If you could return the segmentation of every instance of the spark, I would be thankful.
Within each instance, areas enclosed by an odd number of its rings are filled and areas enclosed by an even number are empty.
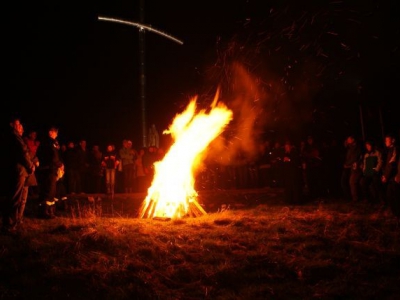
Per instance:
[[[347,45],[343,43],[340,43],[340,44],[344,50],[348,50],[346,51],[350,50],[350,47]]]

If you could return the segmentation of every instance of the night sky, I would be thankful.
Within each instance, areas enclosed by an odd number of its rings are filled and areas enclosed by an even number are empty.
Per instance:
[[[177,113],[183,110],[192,96],[198,95],[205,103],[211,99],[219,85],[227,103],[234,103],[238,94],[251,95],[245,101],[256,102],[258,129],[263,135],[310,134],[325,136],[340,136],[352,132],[361,136],[360,107],[361,102],[366,136],[380,136],[383,130],[398,133],[400,119],[392,104],[399,99],[398,87],[399,71],[399,32],[398,9],[393,6],[394,1],[273,1],[249,0],[227,1],[158,1],[144,0],[144,23],[184,41],[181,45],[151,32],[146,32],[145,38],[146,114],[147,125],[156,124],[160,132],[167,127]],[[50,125],[60,126],[60,140],[86,139],[91,143],[119,143],[124,138],[131,138],[138,148],[142,140],[140,106],[139,32],[137,28],[98,20],[98,15],[139,22],[140,1],[31,1],[27,3],[12,2],[3,12],[3,75],[6,93],[3,98],[2,121],[11,115],[20,115],[27,131],[33,128],[41,132]],[[243,86],[243,71],[247,80],[255,83]],[[248,90],[256,90],[260,101]]]

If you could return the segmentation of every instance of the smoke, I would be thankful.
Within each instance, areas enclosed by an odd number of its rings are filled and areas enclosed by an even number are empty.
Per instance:
[[[363,22],[372,22],[370,13],[376,9],[375,4],[371,3],[361,7],[354,4],[341,1],[324,1],[319,5],[310,5],[308,10],[303,10],[303,4],[284,1],[271,3],[261,8],[248,2],[249,16],[235,34],[227,39],[219,37],[216,42],[216,61],[212,62],[203,74],[206,81],[206,94],[210,94],[210,87],[220,86],[221,92],[220,100],[227,104],[234,114],[233,119],[224,133],[213,142],[208,153],[208,159],[223,164],[233,164],[253,161],[259,156],[262,142],[266,140],[284,141],[288,139],[297,144],[306,134],[317,132],[322,133],[337,127],[336,123],[344,121],[335,119],[325,124],[326,114],[335,103],[343,102],[347,106],[346,99],[334,96],[334,91],[341,91],[348,75],[363,72],[359,67],[361,60],[360,52],[374,43],[375,35],[369,28],[362,26]]]
[[[230,83],[231,88],[227,89],[226,93],[221,87],[221,94],[219,101],[224,102],[233,112],[233,119],[224,133],[213,141],[209,148],[208,154],[208,159],[216,161],[222,164],[230,164],[243,163],[243,161],[250,161],[256,158],[259,153],[259,145],[262,138],[263,129],[268,118],[265,109],[265,104],[266,96],[259,87],[259,84],[240,64],[236,63],[232,65],[230,72],[232,80]]]
[[[312,111],[311,99],[313,94],[318,90],[310,82],[301,80],[293,81],[291,90],[287,88],[287,83],[280,81],[278,74],[265,71],[257,74],[249,72],[240,62],[233,62],[225,74],[229,74],[229,80],[222,80],[220,101],[224,102],[233,112],[233,119],[223,134],[216,139],[210,146],[207,155],[207,159],[221,164],[232,165],[252,162],[258,159],[261,154],[262,144],[271,137],[271,133],[278,132],[278,137],[273,137],[283,140],[288,138],[289,134],[301,129],[303,124],[310,122]]]

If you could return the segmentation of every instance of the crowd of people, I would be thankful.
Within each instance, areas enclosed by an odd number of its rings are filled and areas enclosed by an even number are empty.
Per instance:
[[[282,147],[277,141],[272,148],[268,142],[264,146],[264,154],[258,164],[261,185],[280,186],[284,189],[285,201],[288,203],[299,204],[315,200],[329,198],[344,199],[348,201],[377,205],[389,210],[398,217],[400,213],[400,168],[399,149],[396,143],[396,137],[392,134],[386,134],[382,146],[372,139],[358,141],[354,135],[348,135],[342,144],[333,139],[329,143],[325,142],[319,143],[315,141],[313,136],[308,136],[297,148],[292,142],[287,140]]]
[[[400,169],[399,150],[396,144],[396,136],[387,134],[382,147],[373,140],[358,141],[353,135],[348,135],[343,144],[333,139],[329,141],[316,141],[313,136],[307,136],[298,146],[289,140],[262,141],[257,155],[248,159],[240,156],[229,164],[223,164],[216,162],[207,162],[203,171],[196,175],[196,189],[284,188],[284,200],[289,204],[302,204],[313,200],[333,198],[379,205],[392,211],[395,215],[399,217],[400,195]],[[151,142],[148,147],[135,148],[131,140],[125,138],[119,147],[109,142],[103,152],[98,144],[94,144],[88,149],[87,141],[83,138],[76,142],[71,140],[61,145],[58,140],[58,127],[49,127],[46,135],[39,140],[37,132],[33,130],[25,133],[20,119],[15,118],[10,121],[10,128],[5,137],[6,158],[2,167],[4,176],[3,193],[1,204],[3,231],[15,231],[23,221],[24,210],[28,196],[38,200],[38,217],[50,219],[55,217],[56,202],[67,200],[69,196],[82,193],[93,194],[105,193],[113,198],[115,192],[128,193],[145,192],[150,185],[154,174],[154,163],[164,157],[165,151],[159,144],[154,124],[151,128]]]
[[[229,165],[209,164],[208,169],[198,177],[198,189],[263,188],[283,188],[285,204],[303,204],[314,201],[334,199],[343,199],[349,202],[356,202],[379,206],[385,211],[391,212],[398,217],[400,213],[400,168],[399,149],[396,143],[396,137],[392,134],[387,134],[380,145],[378,141],[370,139],[360,141],[353,135],[349,134],[342,143],[334,139],[316,141],[314,137],[309,135],[297,145],[289,139],[264,140],[260,145],[259,154],[251,159],[238,159]]]
[[[95,194],[104,193],[113,198],[118,183],[119,191],[124,193],[145,192],[150,185],[154,172],[154,162],[162,159],[164,152],[162,148],[152,145],[136,150],[130,140],[126,139],[122,141],[122,145],[118,148],[113,143],[109,143],[103,153],[97,143],[88,150],[86,140],[82,139],[77,142],[69,141],[65,144],[60,144],[58,138],[58,127],[50,126],[45,136],[39,140],[37,131],[33,130],[25,133],[23,125],[18,117],[10,120],[10,126],[3,139],[6,146],[2,149],[5,159],[1,169],[4,179],[1,189],[1,196],[2,232],[14,232],[22,224],[26,202],[29,197],[37,201],[37,217],[47,219],[51,219],[56,217],[55,211],[58,203],[68,200],[69,196],[80,194]],[[152,139],[158,146],[158,141],[152,134]],[[151,131],[155,130],[153,125]]]

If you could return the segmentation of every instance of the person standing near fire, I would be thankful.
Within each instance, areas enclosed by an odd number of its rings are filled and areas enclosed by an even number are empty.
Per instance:
[[[132,146],[133,144],[131,140],[123,140],[122,146],[119,151],[119,156],[121,160],[122,171],[123,179],[123,188],[125,193],[132,193],[134,185],[135,177],[135,162],[137,155],[136,150]]]
[[[37,153],[40,163],[38,170],[39,196],[39,210],[38,214],[39,218],[50,219],[55,218],[55,200],[57,193],[57,182],[64,171],[64,165],[61,158],[59,141],[57,140],[58,134],[58,128],[53,126],[49,128],[47,137],[42,141]]]
[[[149,127],[148,142],[148,147],[154,147],[159,148],[159,134],[157,129],[156,128],[155,124],[152,124],[150,128]]]
[[[365,153],[363,157],[362,172],[362,176],[360,182],[361,190],[364,200],[372,204],[379,202],[379,196],[381,193],[381,183],[380,176],[381,178],[382,160],[382,156],[381,151],[378,150],[375,144],[372,140],[367,140],[365,143]]]
[[[35,168],[38,168],[40,163],[37,156],[37,150],[40,145],[40,141],[37,138],[37,131],[33,130],[32,130],[27,135],[23,137],[24,141],[28,148],[30,155],[31,159],[35,165]],[[29,178],[29,185],[30,187],[28,193],[28,197],[34,198],[38,198],[39,192],[37,182],[35,174],[32,174]]]
[[[96,193],[94,194],[100,193],[103,191],[102,180],[104,175],[102,166],[103,154],[101,150],[100,149],[99,145],[96,144],[92,146],[92,149],[89,156],[89,185],[90,187],[89,192],[92,193]]]
[[[2,167],[5,191],[5,198],[1,201],[2,221],[2,226],[1,231],[7,234],[11,234],[16,232],[22,220],[23,215],[28,194],[28,187],[26,182],[30,174],[33,174],[35,170],[35,166],[30,156],[28,148],[22,138],[23,126],[18,118],[13,118],[10,122],[10,129],[4,140],[7,149],[5,154],[6,159],[3,160]]]
[[[83,194],[87,192],[88,172],[89,167],[88,158],[87,141],[84,139],[80,139],[78,144],[76,147],[76,152],[78,163],[78,167],[79,175],[77,179],[77,193]]]
[[[103,166],[105,170],[105,174],[106,192],[109,195],[113,198],[115,191],[116,170],[120,162],[119,161],[117,156],[117,152],[115,148],[115,145],[111,144],[108,144],[105,151],[102,162],[102,166]]]
[[[395,144],[396,140],[394,135],[390,134],[386,134],[384,141],[385,145],[384,158],[384,162],[382,172],[381,181],[383,185],[384,194],[383,197],[383,201],[382,205],[386,208],[392,207],[394,202],[400,201],[397,199],[395,199],[391,189],[387,187],[393,182],[397,172],[397,166],[399,158],[399,151],[397,145]]]
[[[145,154],[146,149],[145,148],[141,148],[140,150],[139,148],[138,154],[135,161],[136,176],[135,187],[135,192],[145,192],[146,190],[146,175],[143,164],[143,157]]]
[[[360,167],[362,159],[362,152],[360,146],[353,135],[349,135],[345,141],[346,152],[345,159],[343,166],[341,178],[341,182],[342,190],[346,199],[350,201],[357,202],[359,199],[359,182],[361,175],[361,171]]]

